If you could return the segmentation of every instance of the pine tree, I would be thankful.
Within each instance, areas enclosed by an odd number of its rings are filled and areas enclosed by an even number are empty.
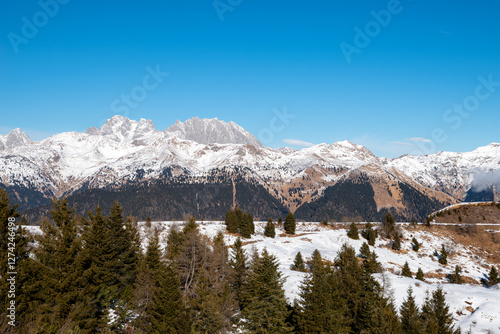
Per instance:
[[[432,293],[432,303],[431,301],[432,309],[432,314],[436,320],[438,333],[443,334],[454,334],[453,323],[453,319],[452,315],[449,310],[449,306],[446,304],[445,295],[442,289],[442,287],[438,287],[438,289]]]
[[[433,301],[427,292],[424,302],[422,305],[420,315],[420,322],[423,328],[422,333],[440,334],[438,331],[438,325],[437,320],[434,313],[434,308]]]
[[[315,249],[312,254],[311,271],[313,273],[321,271],[323,268],[323,262],[322,257],[320,253],[317,249]]]
[[[455,284],[462,284],[463,282],[461,275],[462,269],[461,267],[457,265],[455,268],[454,273],[450,275],[450,283]]]
[[[418,334],[422,333],[422,326],[419,314],[419,309],[415,301],[413,294],[413,290],[410,285],[407,291],[407,298],[403,302],[400,309],[401,320],[403,333],[408,334]]]
[[[37,265],[43,278],[40,287],[44,292],[39,311],[44,330],[50,327],[58,329],[68,320],[72,308],[78,298],[76,283],[81,275],[81,271],[77,261],[77,257],[81,249],[81,241],[78,236],[78,232],[74,209],[69,207],[66,197],[60,200],[53,198],[53,207],[50,212],[54,224],[44,221],[41,227],[42,233],[38,238],[39,244],[35,251],[35,255],[38,262]]]
[[[392,236],[396,233],[395,229],[396,225],[395,226],[395,221],[390,212],[386,213],[384,217],[381,225],[381,229],[383,233],[383,236],[387,237],[391,237]]]
[[[365,227],[362,232],[362,236],[368,241],[368,244],[372,246],[375,245],[376,236],[377,236],[376,232],[373,228],[372,224],[369,222],[368,221]]]
[[[108,220],[107,218],[110,233],[113,241],[109,247],[112,251],[114,261],[114,265],[109,269],[113,271],[113,279],[112,286],[116,284],[116,297],[128,299],[131,298],[132,288],[137,276],[138,270],[138,264],[140,248],[140,242],[137,230],[130,219],[124,219],[123,214],[123,209],[118,202],[114,202],[110,209]]]
[[[359,234],[358,229],[355,223],[353,222],[352,222],[349,229],[348,234],[347,234],[349,238],[357,240],[359,239]]]
[[[392,333],[396,334],[403,333],[401,327],[401,323],[396,310],[394,304],[391,300],[378,296],[378,304],[377,308],[375,312],[375,318],[374,325],[368,327],[372,332],[377,333]]]
[[[394,233],[394,239],[392,245],[392,249],[395,250],[401,250],[401,241],[400,237],[398,233]]]
[[[417,271],[416,278],[418,280],[425,281],[424,274],[421,268],[419,267]]]
[[[282,228],[283,226],[283,221],[281,217],[279,217],[278,222],[278,227]]]
[[[235,293],[238,302],[241,304],[244,302],[244,297],[243,288],[246,283],[247,279],[247,269],[248,271],[247,262],[247,257],[242,247],[242,243],[240,238],[238,237],[234,245],[231,259],[230,264],[233,270],[233,290]]]
[[[89,220],[84,222],[84,229],[82,238],[84,246],[78,257],[78,262],[82,270],[82,274],[78,279],[78,285],[83,287],[79,292],[79,298],[82,302],[75,313],[74,317],[79,327],[84,331],[95,329],[103,330],[102,326],[107,327],[105,323],[106,311],[111,299],[107,292],[108,287],[112,284],[112,272],[110,271],[114,260],[114,255],[109,247],[112,242],[112,236],[109,232],[105,217],[102,214],[101,208],[97,206],[95,214],[88,213]],[[108,246],[102,247],[103,244]]]
[[[286,217],[284,225],[285,232],[288,234],[295,234],[296,222],[293,213],[289,212]]]
[[[247,321],[243,324],[249,332],[264,333],[287,333],[291,332],[291,328],[287,326],[286,321],[289,313],[283,288],[284,279],[279,269],[279,264],[278,260],[275,256],[271,255],[264,249],[261,256],[256,255],[256,262],[252,264],[245,290],[246,290],[247,301],[241,313],[242,317]]]
[[[368,256],[364,262],[363,261],[363,265],[364,271],[368,274],[372,274],[376,272],[380,265],[378,261],[377,260],[377,256],[375,252],[376,251],[372,251]]]
[[[443,265],[447,265],[447,258],[448,254],[446,250],[444,245],[442,245],[442,247],[441,252],[439,256],[439,260],[438,262]]]
[[[367,243],[365,242],[364,242],[361,247],[360,250],[360,256],[365,259],[368,259],[371,255],[370,249]]]
[[[178,256],[181,247],[183,243],[184,237],[184,233],[178,229],[177,225],[172,225],[170,226],[168,235],[167,236],[166,257],[171,260]]]
[[[183,232],[185,235],[191,232],[192,231],[198,231],[198,225],[197,225],[195,217],[191,215],[188,220],[188,221],[184,227],[183,230]]]
[[[159,264],[156,275],[151,308],[148,310],[151,316],[151,327],[148,333],[153,333],[158,334],[165,333],[180,334],[185,333],[186,329],[190,327],[188,318],[182,302],[182,296],[179,287],[180,283],[178,275],[175,270],[172,263],[166,263],[162,261]]]
[[[416,252],[418,252],[420,247],[420,245],[416,238],[414,236],[412,239],[413,246],[412,244],[412,249]]]
[[[201,333],[219,333],[226,329],[230,328],[229,320],[233,315],[235,311],[236,305],[235,299],[229,283],[231,277],[230,266],[228,260],[228,252],[224,243],[224,235],[219,231],[213,240],[213,251],[209,253],[205,264],[201,266],[201,271],[196,283],[194,298],[191,301],[191,310],[194,330]]]
[[[409,267],[408,262],[405,262],[405,263],[403,267],[401,275],[407,277],[412,278],[412,273]]]
[[[19,222],[17,210],[18,206],[12,203],[9,198],[8,193],[2,188],[0,188],[0,258],[2,262],[0,264],[0,275],[2,279],[0,282],[0,304],[1,308],[0,313],[0,332],[5,333],[29,332],[23,329],[28,327],[30,318],[35,316],[38,310],[35,304],[41,293],[37,288],[39,282],[33,260],[29,256],[30,248],[29,244],[33,240],[26,235],[26,231],[19,225],[23,225],[23,219]],[[17,272],[17,275],[13,275],[15,280],[15,296],[16,308],[15,321],[11,318],[7,308],[11,307],[10,302],[12,299],[7,295],[11,294],[9,281],[13,276],[8,272]],[[11,321],[14,321],[15,327],[7,324]]]
[[[297,253],[291,268],[293,270],[304,272],[306,271],[306,269],[302,256],[300,252]]]
[[[489,273],[488,278],[488,285],[491,286],[495,285],[499,283],[500,283],[500,278],[497,270],[495,266],[492,266]]]
[[[294,318],[296,325],[295,332],[302,333],[347,333],[349,329],[347,325],[348,321],[344,315],[346,311],[344,300],[341,297],[341,288],[336,277],[335,271],[329,266],[325,266],[321,270],[317,270],[306,276],[300,287],[300,303],[295,307],[296,311]]]
[[[238,231],[238,218],[234,210],[232,209],[231,209],[226,212],[225,219],[226,228],[229,233],[237,233]]]
[[[240,235],[245,238],[251,238],[252,233],[252,229],[253,221],[250,215],[246,213],[244,213],[242,217],[242,219],[239,231],[240,231]]]
[[[276,235],[274,223],[273,223],[271,218],[269,218],[267,223],[265,227],[264,234],[267,237],[275,238]]]

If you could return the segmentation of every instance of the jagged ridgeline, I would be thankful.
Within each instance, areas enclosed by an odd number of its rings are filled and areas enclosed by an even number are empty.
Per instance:
[[[257,138],[237,124],[216,119],[191,119],[184,122],[177,122],[166,130],[157,130],[151,120],[136,121],[120,116],[114,116],[99,128],[92,127],[84,133],[70,132],[57,134],[38,142],[33,142],[19,128],[0,138],[0,185],[19,206],[22,212],[31,217],[45,216],[51,199],[66,197],[83,212],[101,203],[104,207],[117,200],[124,204],[128,213],[143,219],[148,216],[163,220],[178,219],[189,213],[208,219],[221,219],[228,208],[238,206],[254,213],[255,217],[262,220],[290,211],[296,213],[297,219],[316,220],[380,220],[388,210],[399,220],[423,219],[436,209],[465,200],[490,200],[494,193],[488,190],[477,193],[472,189],[483,189],[485,185],[497,184],[499,174],[494,170],[485,171],[483,166],[500,166],[500,144],[493,143],[470,152],[460,153],[441,152],[424,156],[407,155],[392,159],[377,157],[364,146],[347,141],[316,145],[303,149],[263,147]]]

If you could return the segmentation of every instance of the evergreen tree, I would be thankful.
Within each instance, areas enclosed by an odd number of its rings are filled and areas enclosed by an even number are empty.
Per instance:
[[[455,268],[454,273],[450,275],[450,283],[457,284],[462,284],[463,282],[461,275],[462,269],[461,267],[457,265]]]
[[[193,231],[198,231],[198,225],[197,225],[195,217],[191,215],[188,220],[188,221],[184,227],[183,230],[184,235],[185,235]]]
[[[416,252],[418,252],[420,247],[420,245],[416,238],[414,236],[412,239],[412,249]]]
[[[412,278],[412,273],[409,267],[408,262],[405,262],[405,263],[403,267],[401,275],[407,277]]]
[[[238,217],[233,209],[231,209],[226,212],[225,219],[226,228],[229,233],[238,233]]]
[[[364,262],[363,263],[363,267],[364,269],[367,274],[371,274],[375,273],[380,264],[378,263],[377,258],[375,251],[370,252],[372,253],[368,253],[368,255]]]
[[[410,285],[407,291],[407,298],[403,302],[400,309],[402,328],[403,333],[408,334],[418,334],[422,333],[422,326],[419,314],[419,309],[415,301],[413,294],[413,290]]]
[[[108,220],[109,232],[113,240],[109,247],[111,250],[114,262],[111,268],[114,276],[110,286],[116,285],[116,293],[113,297],[123,298],[127,299],[131,297],[132,288],[137,276],[140,247],[140,242],[137,230],[130,219],[124,219],[123,214],[123,209],[117,201],[111,206]]]
[[[26,234],[24,229],[19,225],[24,223],[21,217],[21,222],[15,220],[20,216],[17,212],[17,205],[11,203],[7,192],[2,188],[0,188],[0,274],[1,279],[0,283],[0,332],[5,333],[15,333],[26,332],[30,324],[30,318],[35,317],[37,310],[36,304],[39,299],[42,292],[37,289],[40,281],[34,266],[34,262],[29,256],[29,242],[33,242]],[[16,309],[15,320],[10,317],[10,312],[6,309],[11,307],[10,302],[13,299],[9,298],[10,291],[10,281],[14,275],[15,283],[15,295]],[[9,321],[14,321],[15,327],[8,324]],[[17,272],[17,275],[6,274],[10,272]]]
[[[378,306],[376,310],[376,314],[375,321],[374,325],[370,326],[369,330],[374,333],[391,333],[398,334],[402,333],[401,323],[396,310],[393,302],[385,298],[378,296]]]
[[[250,332],[259,333],[287,333],[291,332],[291,328],[287,326],[286,321],[289,313],[283,288],[284,279],[279,269],[279,264],[278,260],[275,256],[271,255],[264,249],[261,256],[257,255],[256,260],[252,265],[245,290],[246,290],[247,301],[241,313],[242,317],[246,319],[244,325]]]
[[[323,262],[322,257],[320,253],[317,249],[315,249],[312,254],[311,271],[313,273],[321,271],[323,268]]]
[[[389,237],[393,236],[396,232],[396,228],[395,221],[390,212],[386,213],[383,219],[381,226],[381,230],[383,234],[383,236],[388,237]]]
[[[438,287],[438,289],[432,293],[432,299],[431,303],[432,309],[432,314],[436,320],[438,333],[443,334],[454,334],[453,323],[453,319],[452,315],[449,310],[449,306],[446,304],[445,295],[441,287]]]
[[[242,217],[242,219],[240,227],[240,235],[245,238],[251,238],[253,227],[253,220],[250,214],[244,213]]]
[[[201,266],[201,272],[197,280],[195,290],[195,295],[191,302],[191,310],[194,330],[201,333],[219,333],[226,329],[230,328],[229,319],[234,315],[236,304],[229,282],[232,275],[228,259],[228,252],[224,243],[224,235],[220,231],[213,240],[213,251],[209,252],[206,264]]]
[[[274,223],[273,223],[271,218],[269,218],[267,223],[265,227],[264,234],[267,238],[268,237],[274,238],[276,235]]]
[[[294,270],[304,272],[306,271],[306,269],[302,256],[300,252],[298,252],[295,257],[294,262],[291,269]]]
[[[282,228],[283,226],[283,221],[281,217],[279,217],[278,222],[278,227]]]
[[[369,221],[366,225],[362,232],[362,236],[368,241],[368,244],[372,246],[375,245],[375,242],[377,234],[372,225]]]
[[[423,328],[422,332],[425,333],[440,334],[438,331],[438,325],[437,320],[435,316],[434,311],[433,301],[427,292],[424,302],[422,305],[420,315],[420,322]]]
[[[488,285],[491,286],[495,285],[499,283],[500,283],[500,278],[497,270],[495,266],[492,266],[489,273],[488,278]]]
[[[172,225],[170,226],[168,235],[167,236],[166,257],[171,260],[173,260],[179,253],[184,240],[184,233],[178,229],[177,225]]]
[[[357,258],[354,249],[346,244],[344,244],[339,251],[335,260],[335,265],[337,269],[337,279],[342,289],[340,292],[342,298],[345,302],[346,310],[345,315],[349,322],[348,324],[354,332],[359,332],[364,329],[373,318],[375,314],[375,307],[373,295],[376,283],[371,276],[365,273],[364,269],[360,266]]]
[[[243,288],[246,283],[247,279],[247,269],[248,271],[247,262],[247,257],[242,247],[242,243],[240,238],[237,239],[233,247],[232,257],[230,262],[233,272],[234,277],[232,281],[233,281],[233,290],[235,293],[238,302],[242,305],[244,298]]]
[[[284,225],[285,232],[288,234],[295,234],[296,222],[293,213],[289,212],[286,217]]]
[[[50,212],[54,224],[44,221],[41,227],[42,234],[38,238],[38,246],[35,251],[35,255],[40,274],[43,278],[40,287],[44,292],[39,310],[41,316],[42,330],[47,331],[51,328],[58,331],[64,323],[71,320],[69,316],[71,310],[78,298],[76,283],[81,275],[81,268],[76,260],[81,248],[81,241],[78,236],[78,230],[73,208],[70,208],[66,198],[58,199],[53,198],[53,208]]]
[[[425,281],[424,274],[421,268],[419,267],[417,271],[416,278],[418,280]]]
[[[444,245],[442,245],[441,253],[440,253],[438,262],[443,265],[447,265],[447,258],[448,254],[446,250]]]
[[[365,242],[364,242],[361,247],[360,250],[360,256],[365,259],[368,259],[371,255],[370,249],[367,243]]]
[[[252,214],[250,213],[248,213],[247,216],[247,224],[250,226],[249,229],[252,235],[255,234],[255,226]]]
[[[357,240],[359,239],[359,234],[358,229],[355,223],[353,222],[352,222],[349,229],[348,234],[347,234],[349,238]]]
[[[84,246],[78,258],[78,262],[82,270],[82,274],[78,279],[78,285],[83,288],[78,292],[81,303],[76,309],[75,318],[80,329],[84,331],[89,331],[93,329],[97,329],[102,330],[107,327],[106,320],[107,313],[107,308],[111,302],[111,298],[108,292],[109,287],[112,283],[112,273],[110,272],[114,260],[112,250],[108,247],[102,247],[102,245],[111,245],[113,236],[109,232],[105,217],[102,214],[101,208],[97,206],[95,214],[88,213],[89,220],[84,222],[84,229],[82,237]]]
[[[190,327],[188,318],[182,302],[182,296],[179,289],[180,281],[178,275],[175,270],[172,263],[166,263],[161,260],[156,271],[155,280],[151,308],[148,310],[151,316],[151,327],[148,333],[162,334],[164,333],[181,334],[186,332],[186,329]]]
[[[394,239],[392,245],[392,249],[395,250],[401,250],[401,241],[400,237],[398,233],[394,233]]]
[[[335,271],[329,265],[306,276],[300,287],[300,303],[295,307],[297,311],[294,317],[297,328],[295,332],[304,333],[349,333],[348,322],[344,315],[346,311],[345,304],[340,294],[341,288],[336,277]]]

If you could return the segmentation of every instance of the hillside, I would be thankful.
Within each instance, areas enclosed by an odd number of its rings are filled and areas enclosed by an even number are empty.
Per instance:
[[[480,283],[486,276],[492,264],[499,266],[500,260],[499,238],[491,239],[496,248],[487,248],[473,241],[492,237],[493,233],[486,229],[478,229],[475,235],[464,237],[453,228],[446,226],[425,227],[420,225],[415,227],[405,224],[400,224],[403,236],[401,251],[393,251],[389,246],[389,240],[377,238],[375,246],[370,248],[376,253],[384,271],[374,275],[388,287],[387,293],[392,295],[398,308],[405,297],[408,286],[412,286],[418,304],[422,303],[427,291],[433,292],[440,283],[446,293],[446,298],[457,324],[466,332],[471,329],[473,333],[485,333],[489,331],[500,332],[500,307],[497,302],[500,298],[500,289],[496,286],[488,288]],[[313,252],[317,248],[325,260],[333,261],[341,246],[346,243],[354,247],[358,252],[365,239],[353,240],[347,237],[346,226],[340,223],[327,226],[317,223],[297,223],[296,236],[286,236],[281,228],[277,227],[277,237],[273,239],[263,236],[264,222],[256,222],[256,234],[244,242],[244,248],[248,254],[265,249],[279,257],[281,270],[286,278],[285,288],[287,298],[291,302],[298,297],[300,283],[306,274],[289,269],[297,252],[301,252],[307,261]],[[139,223],[144,247],[155,226],[161,230],[161,241],[165,246],[168,229],[172,224],[182,225],[184,222],[152,222],[152,228],[147,228],[143,222]],[[211,238],[219,231],[226,231],[223,222],[205,221],[199,223],[201,232]],[[401,270],[406,261],[414,275],[419,267],[425,274],[425,282],[410,278],[400,276]],[[456,265],[463,267],[463,278],[467,283],[462,285],[450,284],[447,275],[451,273]],[[434,253],[444,244],[450,251],[447,266],[439,264]],[[421,244],[420,251],[414,252],[411,247],[411,237],[416,238]],[[231,245],[235,242],[236,236],[225,233],[225,243]],[[500,225],[494,229],[496,233],[500,232]]]

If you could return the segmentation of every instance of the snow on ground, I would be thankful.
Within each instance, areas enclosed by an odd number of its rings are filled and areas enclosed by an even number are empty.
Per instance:
[[[371,247],[376,253],[384,269],[383,274],[376,274],[380,280],[384,275],[389,284],[395,304],[399,307],[406,297],[408,287],[412,286],[417,303],[421,306],[427,291],[431,293],[441,284],[446,294],[447,301],[458,325],[466,332],[471,329],[473,333],[500,333],[500,285],[489,288],[479,285],[464,284],[460,285],[447,283],[445,276],[453,271],[456,265],[461,265],[464,275],[478,282],[488,274],[491,264],[473,254],[474,249],[455,243],[445,236],[438,236],[426,231],[412,229],[406,224],[402,224],[403,230],[402,251],[396,252],[390,249],[388,240],[377,238],[375,247]],[[256,222],[256,234],[249,239],[242,239],[248,256],[255,250],[261,251],[265,248],[271,253],[277,256],[280,262],[280,269],[286,279],[284,286],[287,298],[291,302],[298,297],[301,282],[306,274],[289,269],[296,255],[299,250],[305,260],[310,259],[313,251],[317,248],[324,259],[333,261],[342,245],[346,243],[358,251],[365,240],[361,236],[359,240],[353,240],[347,237],[348,224],[339,229],[332,229],[317,223],[297,223],[296,235],[292,237],[280,236],[285,231],[276,228],[276,238],[268,238],[263,235],[265,222]],[[152,229],[146,228],[144,222],[139,223],[144,248],[155,226],[160,229],[160,240],[165,246],[169,227],[174,224],[182,228],[184,222],[152,222]],[[219,231],[225,232],[224,222],[209,221],[198,222],[201,233],[212,239]],[[414,275],[420,266],[425,274],[432,273],[435,278],[426,278],[426,282],[400,276],[401,268],[407,261]],[[440,265],[433,253],[440,250],[443,244],[451,251],[447,266]],[[411,250],[411,237],[415,237],[421,245],[418,253]],[[231,245],[236,241],[236,236],[225,234],[226,245]],[[36,232],[38,228],[30,227],[31,232]]]

